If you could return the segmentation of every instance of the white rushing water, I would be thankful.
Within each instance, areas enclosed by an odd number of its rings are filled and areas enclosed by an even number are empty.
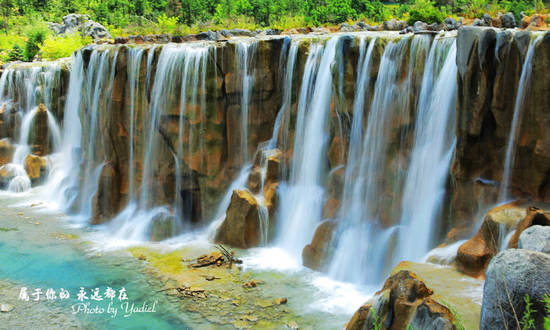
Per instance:
[[[445,191],[445,184],[454,148],[454,141],[456,81],[448,78],[456,75],[456,49],[454,38],[437,38],[433,42],[427,36],[415,36],[412,41],[406,38],[387,44],[380,63],[372,101],[369,107],[366,130],[362,131],[365,91],[369,89],[361,80],[368,75],[368,69],[371,44],[359,57],[357,90],[354,103],[354,111],[345,176],[342,204],[336,235],[333,239],[336,246],[328,272],[335,278],[356,283],[379,283],[400,260],[420,261],[433,245],[432,229]],[[418,63],[423,61],[424,65],[419,95],[412,95],[416,114],[411,154],[405,176],[387,167],[387,158],[392,149],[392,128],[397,123],[406,121],[411,103],[411,92],[416,83],[413,73]],[[401,214],[398,224],[391,226],[384,225],[384,210],[389,207],[399,210]],[[391,189],[401,196],[401,205],[387,204],[386,189]],[[408,67],[401,66],[408,51],[409,55]],[[401,70],[407,70],[406,80],[401,80]],[[406,148],[401,140],[399,149]],[[429,48],[429,55],[423,59]],[[403,166],[398,164],[397,169]]]
[[[18,137],[11,137],[17,141],[14,152],[10,163],[5,168],[12,178],[7,187],[10,192],[22,192],[31,188],[31,182],[24,168],[25,160],[32,150],[31,141],[31,136],[35,127],[35,118],[39,111],[38,107],[42,104],[46,112],[48,134],[46,143],[51,143],[53,153],[58,151],[61,141],[59,125],[50,111],[53,105],[52,101],[61,95],[53,95],[54,89],[60,85],[62,62],[54,62],[47,65],[26,64],[22,65],[11,65],[6,68],[0,80],[0,107],[5,124],[3,135],[7,135],[10,125],[16,125],[19,121]]]
[[[432,45],[423,76],[422,87],[417,108],[413,149],[408,171],[402,200],[399,239],[399,249],[394,263],[404,260],[420,260],[434,245],[433,233],[437,226],[436,220],[445,195],[445,186],[456,142],[455,112],[456,108],[456,79],[448,79],[457,75],[456,56],[456,43],[454,39],[445,38],[435,40]]]
[[[503,174],[499,191],[499,202],[504,202],[508,200],[510,196],[508,191],[510,182],[510,178],[513,171],[517,141],[519,133],[518,131],[521,126],[522,117],[523,117],[522,111],[531,86],[532,66],[532,61],[534,54],[534,50],[537,44],[541,41],[543,36],[541,35],[530,41],[523,65],[515,101],[513,118],[511,124],[511,128],[507,143],[503,170]]]
[[[304,246],[310,242],[316,226],[321,219],[323,197],[322,176],[325,169],[323,164],[327,139],[326,126],[332,92],[332,68],[336,60],[340,39],[338,35],[328,40],[324,46],[318,43],[311,46],[304,70],[298,105],[293,155],[291,160],[289,181],[286,185],[282,185],[280,191],[281,201],[280,214],[278,218],[279,233],[278,244],[284,248],[295,257],[299,257]]]

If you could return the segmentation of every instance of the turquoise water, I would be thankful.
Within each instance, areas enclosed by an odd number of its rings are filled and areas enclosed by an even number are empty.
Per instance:
[[[143,266],[141,262],[122,253],[90,254],[85,242],[78,239],[73,240],[61,239],[55,235],[67,229],[57,227],[55,217],[26,212],[23,216],[20,210],[0,206],[0,234],[0,281],[17,284],[0,298],[0,302],[10,299],[18,310],[31,309],[31,304],[43,304],[78,320],[81,327],[105,329],[177,329],[186,328],[178,300],[161,293],[162,283],[143,273]],[[103,313],[97,314],[73,313],[73,305],[80,303],[76,298],[81,286],[90,298],[92,289],[99,288],[102,296],[108,286],[118,291],[112,302],[113,309],[117,309],[116,318],[107,312],[110,299],[97,302],[89,300],[90,306],[97,305],[99,312],[103,307]],[[155,312],[143,313],[133,313],[127,317],[124,316],[132,304],[141,308],[145,301],[151,308],[155,302]],[[27,287],[31,301],[17,300],[22,286]],[[45,293],[49,287],[57,292],[57,301],[46,301]],[[67,300],[59,300],[59,288],[68,289],[70,296]],[[32,294],[37,287],[42,290],[41,301],[32,301]],[[120,288],[125,288],[129,300],[119,301],[118,296]],[[33,318],[42,317],[47,323],[51,315],[32,315]],[[128,306],[120,306],[125,302],[129,302]],[[0,328],[4,327],[0,321]]]

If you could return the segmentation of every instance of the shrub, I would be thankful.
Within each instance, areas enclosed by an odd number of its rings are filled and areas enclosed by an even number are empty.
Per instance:
[[[157,17],[157,26],[161,32],[162,33],[172,33],[175,29],[177,25],[178,21],[178,17],[169,17],[165,14],[162,14]]]
[[[445,18],[445,14],[444,7],[439,9],[435,7],[432,1],[428,0],[415,0],[413,4],[410,6],[408,24],[412,25],[417,21],[422,21],[428,23],[441,23]]]
[[[25,45],[24,56],[26,61],[32,61],[35,56],[39,51],[41,46],[46,38],[49,32],[47,27],[42,24],[31,27],[27,34],[28,39]]]
[[[61,58],[68,57],[76,50],[81,48],[91,43],[92,41],[91,37],[84,37],[77,33],[75,33],[65,36],[51,37],[45,40],[43,44],[40,48],[40,53],[43,59],[49,60],[53,60]]]
[[[13,47],[8,53],[8,61],[22,61],[24,60],[24,56],[23,51],[17,44],[13,46]]]

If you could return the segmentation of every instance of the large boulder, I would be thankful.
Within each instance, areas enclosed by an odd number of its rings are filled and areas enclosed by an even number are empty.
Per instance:
[[[334,221],[328,220],[321,223],[317,228],[315,232],[311,243],[305,246],[302,252],[303,265],[309,268],[317,270],[322,270],[329,257],[330,248],[330,244],[336,224]]]
[[[550,226],[550,214],[536,207],[532,206],[527,208],[527,213],[525,217],[517,226],[515,231],[513,235],[510,239],[508,247],[511,248],[517,248],[520,235],[522,234],[522,232],[531,226],[537,225],[542,226]]]
[[[4,165],[10,162],[12,158],[15,148],[10,142],[8,139],[1,139],[0,142],[0,166]]]
[[[528,228],[522,232],[519,238],[518,248],[530,250],[550,254],[550,226],[545,226],[535,225]]]
[[[89,15],[74,14],[70,14],[63,17],[63,24],[55,23],[49,23],[49,27],[56,35],[60,35],[71,34],[76,32],[80,32],[86,36],[90,36],[94,41],[104,39],[112,39],[112,37],[104,26],[90,19]]]
[[[234,190],[230,204],[227,210],[225,219],[217,231],[215,241],[220,243],[229,245],[240,248],[246,248],[258,246],[261,240],[260,217],[259,218],[260,207],[254,196],[248,190]]]
[[[543,329],[543,320],[546,313],[546,307],[543,301],[544,297],[550,290],[550,256],[543,253],[520,249],[508,249],[498,254],[491,262],[487,270],[483,294],[483,299],[480,326],[481,329],[517,329],[521,327],[518,321],[522,319],[526,309],[525,297],[528,296],[532,304],[533,317],[535,324],[535,329]]]
[[[386,281],[381,291],[377,292],[374,298],[358,309],[346,326],[347,330],[380,328],[383,329],[406,329],[410,326],[416,329],[454,329],[454,318],[450,310],[430,297],[434,292],[415,274],[406,270],[401,270],[389,277]]]
[[[492,209],[487,213],[481,226],[477,233],[471,238],[459,247],[456,258],[457,268],[461,271],[472,276],[478,277],[483,275],[488,264],[493,257],[498,253],[502,242],[507,232],[519,222],[525,214],[524,208],[518,207],[515,203],[509,203]]]
[[[33,184],[39,184],[44,180],[46,176],[47,164],[44,158],[36,155],[30,154],[25,158],[24,165],[25,170],[29,178]]]

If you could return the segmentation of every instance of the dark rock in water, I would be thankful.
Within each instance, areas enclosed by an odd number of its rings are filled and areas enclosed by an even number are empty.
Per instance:
[[[513,13],[509,12],[500,17],[501,25],[502,28],[515,28],[516,26],[516,22]]]
[[[484,14],[482,17],[483,22],[484,20],[485,26],[492,26],[492,17],[488,14]]]
[[[116,37],[114,42],[116,43],[114,44],[125,44],[129,42],[129,38],[127,37]]]
[[[319,225],[316,230],[311,243],[305,246],[302,252],[303,265],[309,268],[317,270],[321,270],[324,266],[329,257],[330,249],[330,244],[333,233],[336,227],[336,222],[328,220]]]
[[[280,33],[280,31],[279,30],[271,29],[267,29],[262,32],[265,33],[265,35],[271,36],[272,35],[279,35]]]
[[[547,213],[540,209],[532,206],[527,209],[527,214],[525,218],[518,224],[514,233],[510,240],[508,247],[511,248],[517,248],[518,244],[519,238],[523,231],[530,227],[535,225],[544,226],[550,226],[550,213]]]
[[[230,35],[233,36],[246,36],[251,37],[255,36],[255,33],[251,31],[246,29],[241,29],[235,28],[230,30],[229,31]]]
[[[519,328],[518,320],[524,315],[526,308],[525,296],[527,295],[532,303],[532,307],[535,329],[543,329],[543,320],[546,313],[546,307],[543,301],[544,297],[550,289],[550,255],[538,252],[518,249],[508,249],[498,254],[491,262],[487,270],[483,293],[483,300],[480,325],[480,329],[515,329]]]
[[[450,310],[430,297],[434,294],[417,275],[407,270],[401,270],[387,279],[382,289],[376,293],[375,297],[358,309],[346,326],[346,330],[373,329],[375,326],[375,318],[378,318],[378,324],[382,326],[382,329],[407,329],[409,325],[414,329],[454,329],[453,323],[454,319]]]
[[[181,36],[172,36],[171,38],[171,42],[176,43],[180,43],[184,42],[184,38]]]
[[[449,31],[456,30],[460,26],[458,22],[453,18],[452,17],[448,17],[444,20],[445,28]]]
[[[339,28],[339,31],[344,32],[352,32],[353,30],[353,29],[350,25],[346,23],[342,23]]]
[[[428,30],[428,24],[424,22],[420,21],[416,21],[413,26],[413,32],[415,32],[415,33]]]
[[[393,20],[383,22],[383,30],[394,31],[399,31],[407,27],[407,25],[405,21],[399,21],[395,19],[391,19]]]
[[[431,23],[433,24],[428,25],[427,30],[432,31],[440,31],[442,29],[439,24],[435,23]]]
[[[49,154],[52,148],[52,142],[49,135],[48,118],[49,114],[46,108],[43,104],[40,104],[35,115],[32,119],[30,132],[29,135],[29,143],[31,146],[31,152],[36,155],[43,156]]]
[[[245,190],[234,190],[231,201],[226,213],[226,218],[217,231],[215,241],[221,243],[240,248],[247,248],[257,246],[260,242],[260,229],[259,206],[256,200],[252,194]]]
[[[533,225],[522,232],[519,238],[518,247],[519,249],[523,249],[535,251],[550,254],[550,226]]]

